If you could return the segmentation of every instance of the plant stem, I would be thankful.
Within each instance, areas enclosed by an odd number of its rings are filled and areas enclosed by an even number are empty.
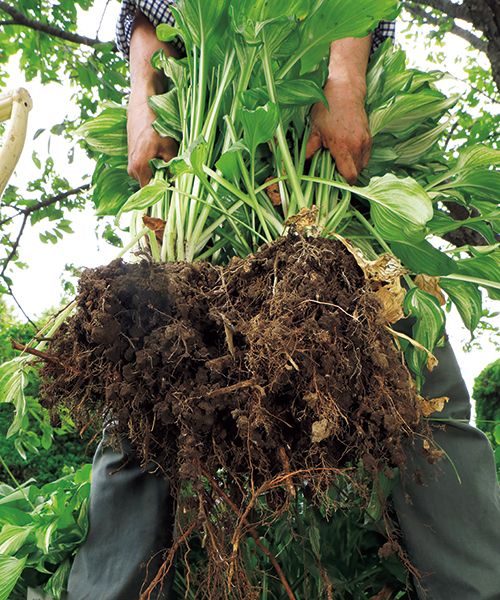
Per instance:
[[[388,253],[392,255],[392,250],[382,237],[378,233],[375,229],[363,215],[357,210],[353,210],[353,213],[356,217],[365,227],[372,235],[377,241],[382,248]],[[406,273],[403,277],[410,289],[416,287],[413,281]]]
[[[305,208],[307,204],[302,192],[301,185],[290,152],[281,120],[280,118],[276,134],[283,161],[293,193],[292,204],[294,199],[298,204],[299,208]],[[279,112],[279,107],[274,79],[271,62],[268,52],[267,45],[264,39],[262,54],[262,63],[268,91],[270,99],[276,106]]]
[[[12,472],[0,453],[0,463],[7,473],[13,482],[17,490],[20,491],[33,510],[35,510],[35,506],[30,499],[25,490],[20,484],[15,477]]]
[[[500,282],[497,282],[481,278],[477,278],[472,276],[465,275],[454,273],[456,274],[452,274],[441,276],[442,279],[447,279],[460,281],[474,283],[485,287],[489,287],[500,290]]]

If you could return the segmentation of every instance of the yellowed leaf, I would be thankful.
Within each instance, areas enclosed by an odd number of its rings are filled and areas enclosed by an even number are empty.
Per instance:
[[[431,416],[430,415],[435,412],[442,412],[446,404],[450,399],[447,397],[439,397],[431,399],[427,399],[421,396],[418,397],[420,403],[420,407],[423,415],[425,417]]]
[[[388,323],[394,323],[405,316],[404,314],[402,306],[405,295],[405,290],[400,286],[399,281],[391,285],[381,286],[375,293],[375,295],[382,306],[382,312],[384,317]]]
[[[313,443],[318,443],[329,437],[333,433],[334,425],[327,420],[329,419],[322,419],[318,421],[312,423],[312,434],[311,439]]]
[[[273,183],[266,187],[265,191],[271,202],[275,206],[280,206],[282,202],[281,194],[278,183]],[[270,177],[265,180],[267,182],[274,179]]]
[[[308,208],[304,207],[296,214],[289,217],[285,223],[285,226],[291,228],[300,233],[304,232],[307,229],[311,228],[316,227],[317,218],[318,212],[318,208],[315,206]]]
[[[142,219],[144,225],[154,232],[157,241],[161,244],[163,237],[166,222],[162,219],[151,217],[147,215],[143,215]]]
[[[441,278],[422,274],[415,276],[415,284],[422,290],[434,296],[439,302],[442,307],[446,302],[445,297],[439,284]]]

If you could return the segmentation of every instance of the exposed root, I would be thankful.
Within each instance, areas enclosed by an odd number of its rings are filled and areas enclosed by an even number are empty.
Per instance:
[[[171,481],[184,531],[145,594],[161,583],[179,546],[187,546],[195,522],[202,532],[209,561],[204,579],[206,598],[252,600],[259,597],[254,579],[242,573],[240,543],[250,535],[265,554],[257,528],[287,510],[298,489],[306,488],[309,502],[321,506],[339,474],[347,467],[361,466],[374,476],[387,466],[405,467],[404,443],[415,435],[426,436],[429,430],[422,420],[419,399],[392,335],[386,330],[387,320],[378,298],[351,253],[339,241],[290,235],[244,260],[234,258],[226,268],[202,263],[126,264],[118,260],[105,267],[84,272],[80,282],[78,309],[49,344],[50,355],[57,358],[46,363],[43,394],[49,406],[68,405],[79,424],[113,418],[116,437],[127,435],[143,465],[153,462]],[[294,595],[275,557],[267,554],[290,599]]]

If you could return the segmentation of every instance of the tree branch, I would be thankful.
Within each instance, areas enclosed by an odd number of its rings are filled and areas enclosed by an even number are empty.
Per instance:
[[[90,184],[86,184],[41,201],[19,212],[9,219],[4,219],[4,221],[0,222],[0,226],[4,224],[19,214],[23,214],[23,220],[17,236],[7,257],[3,261],[2,269],[0,273],[0,279],[3,279],[10,263],[16,255],[19,245],[30,215],[40,209],[45,208],[65,199],[71,195],[77,194],[90,188]]]
[[[419,2],[417,1],[416,3],[421,5],[428,6],[435,9],[440,11],[453,18],[457,18],[465,20],[470,20],[470,13],[468,7],[464,4],[458,4],[454,3],[449,0],[424,0]]]
[[[29,207],[17,211],[16,214],[7,217],[0,222],[0,227],[8,223],[21,214],[26,216],[30,215],[38,210],[48,207],[71,196],[87,190],[90,188],[90,184],[84,184],[80,186],[54,196],[41,201]]]
[[[3,21],[4,24],[20,26],[29,28],[71,42],[92,47],[96,45],[104,42],[96,38],[92,38],[74,33],[68,32],[64,30],[46,23],[30,19],[21,12],[6,2],[0,0],[0,10],[6,13],[12,17],[12,21]]]
[[[480,51],[487,53],[488,49],[488,42],[469,31],[457,25],[453,21],[450,32],[464,39],[475,48]],[[423,18],[425,21],[431,25],[438,26],[442,25],[442,21],[438,18],[427,12],[414,2],[403,2],[403,6],[410,12],[416,16]],[[432,2],[425,1],[425,4],[431,5]]]

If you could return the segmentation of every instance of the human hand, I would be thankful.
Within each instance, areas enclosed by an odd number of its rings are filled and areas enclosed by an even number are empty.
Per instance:
[[[128,158],[128,171],[129,175],[139,181],[142,188],[151,180],[152,173],[149,161],[155,158],[161,158],[167,162],[177,154],[178,144],[173,138],[162,137],[153,129],[152,124],[155,119],[155,114],[147,103],[147,96],[131,93],[127,114]]]
[[[328,110],[323,103],[316,104],[312,110],[312,131],[306,147],[306,157],[310,159],[317,150],[323,147],[328,149],[335,160],[338,171],[350,184],[354,184],[362,170],[367,166],[370,158],[372,141],[364,103],[366,91],[366,84],[364,79],[355,80],[351,79],[329,79],[324,90],[329,106]]]

